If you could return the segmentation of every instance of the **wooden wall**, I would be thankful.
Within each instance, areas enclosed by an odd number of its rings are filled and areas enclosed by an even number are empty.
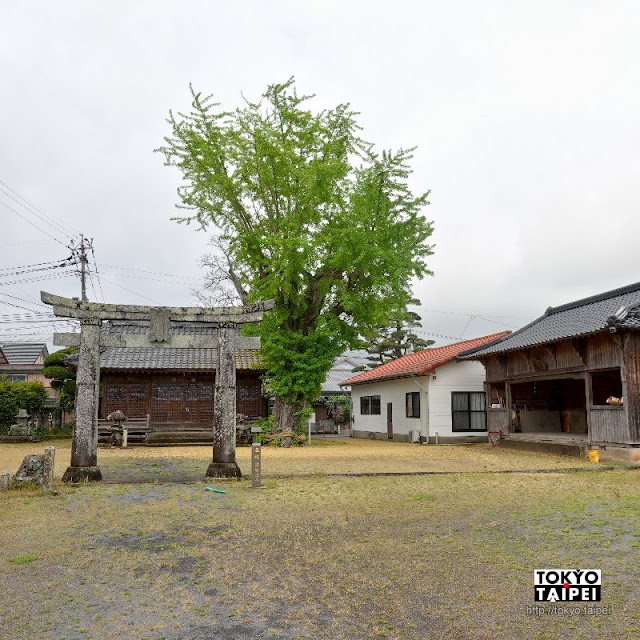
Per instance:
[[[148,372],[133,372],[129,374],[103,372],[101,381],[102,393],[100,405],[100,417],[104,418],[110,413],[118,409],[122,410],[129,417],[143,417],[150,413],[152,424],[213,424],[213,399],[215,376],[203,374],[160,374]],[[239,372],[237,376],[236,397],[236,412],[251,417],[265,416],[264,403],[261,394],[260,372]]]
[[[608,333],[602,333],[591,337],[562,341],[546,346],[536,346],[515,352],[497,356],[491,356],[484,361],[488,381],[501,381],[519,377],[552,375],[557,373],[621,367],[623,361],[621,348],[616,341],[616,337]],[[637,351],[640,355],[640,345]]]
[[[626,334],[623,339],[624,351],[623,386],[624,404],[629,426],[629,436],[630,444],[640,444],[640,335],[634,332]]]
[[[627,424],[627,420],[626,413],[623,407],[592,407],[589,413],[590,433],[592,442],[597,443],[629,444],[629,430]]]

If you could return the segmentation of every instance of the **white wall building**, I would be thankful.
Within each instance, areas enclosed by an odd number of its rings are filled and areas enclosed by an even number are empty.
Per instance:
[[[487,429],[484,367],[476,362],[455,360],[459,353],[500,339],[510,332],[503,332],[410,354],[344,380],[343,384],[351,386],[353,427],[352,433],[354,437],[430,442],[457,442],[485,440]]]

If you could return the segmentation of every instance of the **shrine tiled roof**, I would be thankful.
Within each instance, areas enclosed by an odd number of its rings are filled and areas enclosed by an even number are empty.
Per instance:
[[[529,324],[492,344],[483,347],[471,349],[459,355],[460,359],[476,359],[491,355],[591,334],[606,330],[616,331],[620,329],[640,329],[640,283],[631,285],[586,298],[556,307],[549,307],[543,315]]]
[[[100,361],[100,367],[104,370],[142,370],[191,371],[214,371],[217,366],[217,349],[197,348],[142,348],[120,347],[108,347],[101,350]],[[243,349],[235,351],[236,370],[259,368],[259,351],[250,349]]]
[[[207,322],[184,322],[172,321],[169,326],[168,331],[169,336],[185,335],[202,336],[214,336],[218,334],[218,329],[215,323]],[[103,330],[107,333],[115,335],[148,335],[150,328],[150,320],[141,320],[139,321],[110,321],[104,324]]]

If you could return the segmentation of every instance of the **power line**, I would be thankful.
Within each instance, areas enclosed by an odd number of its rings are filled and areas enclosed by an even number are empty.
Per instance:
[[[40,263],[35,263],[31,264],[14,266],[8,267],[4,267],[0,268],[0,271],[16,270],[34,268],[60,264],[67,261],[71,260],[73,258],[69,257],[64,259],[48,261]]]
[[[2,292],[0,292],[0,295],[16,300],[23,302],[25,302],[34,306],[39,306],[47,309],[51,308],[49,306],[37,301],[33,302],[13,295]]]
[[[61,264],[47,267],[43,267],[32,269],[25,269],[17,271],[12,272],[0,273],[0,278],[4,278],[12,276],[28,274],[46,271],[50,271],[68,266],[71,266],[68,264]]]
[[[98,282],[99,287],[103,303],[104,302],[105,302],[104,294],[103,292],[99,274],[98,271],[98,267],[94,248],[92,242],[91,246],[91,250],[94,264],[96,278]]]
[[[94,285],[92,275],[91,277],[91,272],[89,269],[88,274],[89,280],[93,293],[94,299],[98,299]]]
[[[471,313],[455,311],[440,310],[436,310],[430,309],[420,306],[416,306],[416,308],[423,312],[455,315],[468,316],[472,316],[486,318],[490,317],[493,318],[509,318],[530,320],[534,316],[519,316],[509,315],[487,314],[480,315]],[[408,306],[414,306],[413,304]]]
[[[0,304],[2,304],[13,307],[29,311],[33,311],[32,309],[28,309],[28,308],[17,304],[2,300],[0,300]],[[4,294],[0,293],[0,295],[7,295],[5,294]]]
[[[48,275],[43,275],[36,277],[23,279],[7,282],[0,282],[0,286],[7,286],[17,284],[35,282],[69,277],[74,275],[75,271],[71,272],[58,272]]]
[[[152,302],[157,305],[161,305],[162,304],[153,299],[147,297],[123,286],[116,283],[105,278],[103,278],[104,281],[140,297],[149,301]]]
[[[64,242],[53,236],[49,233],[34,223],[26,217],[17,211],[1,200],[0,199],[0,204],[6,208],[13,212],[29,224],[40,231],[59,244],[64,247],[67,248]]]
[[[116,273],[109,271],[103,271],[103,275],[105,273],[109,275],[134,279],[140,279],[150,281],[166,283],[174,285],[195,285],[199,281],[191,280],[187,280],[186,277],[184,282],[176,281],[172,281],[155,278],[152,278],[144,276],[139,276],[126,274]]]
[[[196,279],[184,276],[140,269],[135,267],[112,265],[103,264],[103,266],[111,269],[115,269],[157,275],[179,279],[196,283],[199,283],[200,281]]]
[[[78,232],[73,230],[69,227],[60,222],[45,212],[21,194],[1,180],[0,181],[0,185],[3,186],[23,201],[22,203],[12,196],[0,189],[2,191],[11,198],[26,209],[30,210],[24,203],[36,211],[29,211],[38,217],[37,211],[43,217],[45,222],[65,235],[71,236],[78,235]]]

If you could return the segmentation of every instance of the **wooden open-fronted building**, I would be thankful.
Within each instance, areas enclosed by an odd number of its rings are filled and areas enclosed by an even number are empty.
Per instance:
[[[640,447],[640,283],[638,283],[547,310],[541,317],[519,330],[495,342],[460,354],[459,359],[482,361],[486,370],[487,416],[489,430],[501,430],[509,445],[541,449],[553,444],[562,453],[583,453],[587,447]]]

